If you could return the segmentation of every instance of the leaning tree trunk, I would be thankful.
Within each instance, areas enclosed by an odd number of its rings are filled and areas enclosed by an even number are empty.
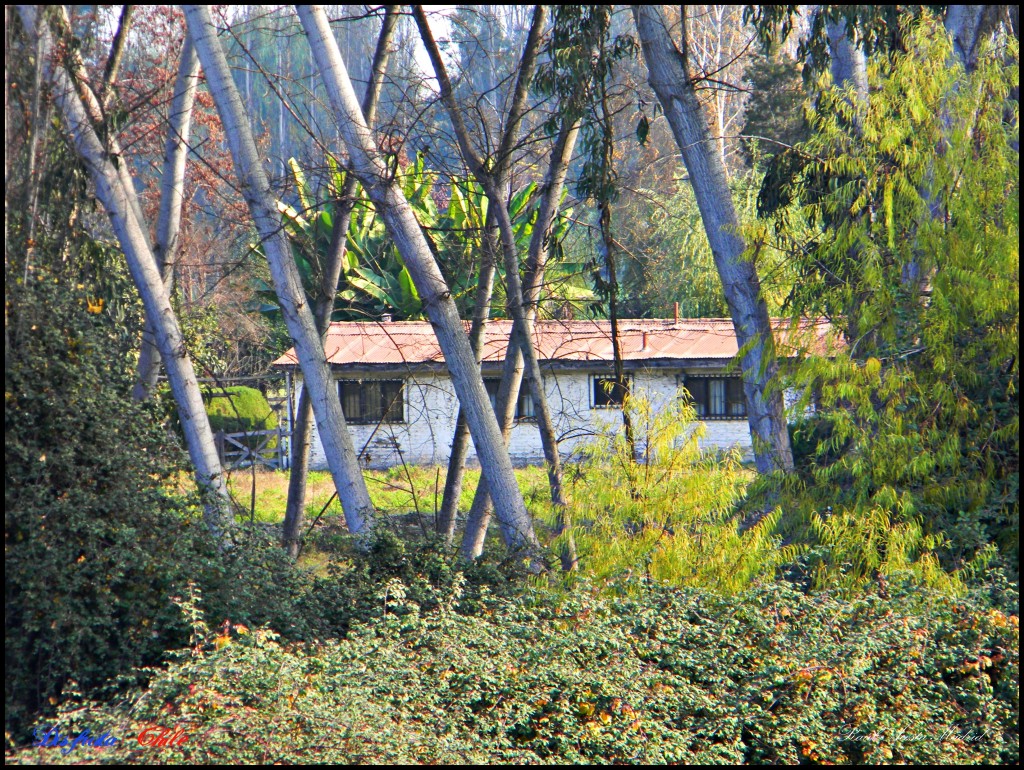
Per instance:
[[[449,77],[421,6],[415,6],[414,13],[439,83],[441,98],[446,107],[455,131],[462,156],[481,185],[489,201],[489,213],[493,212],[498,222],[501,247],[504,260],[508,308],[513,317],[518,336],[510,337],[509,346],[517,345],[523,355],[534,401],[543,449],[548,471],[552,503],[562,510],[566,504],[562,485],[560,460],[555,433],[548,406],[532,332],[532,320],[526,316],[519,270],[518,252],[511,220],[499,181],[473,146],[456,101]],[[538,5],[520,69],[519,82],[528,83],[532,77],[545,13]],[[562,561],[575,565],[575,554]],[[511,134],[507,131],[508,145],[512,144]]]
[[[99,136],[103,134],[108,153],[111,157],[122,158],[124,154],[115,136],[106,129],[103,107],[90,82],[84,62],[78,47],[70,44],[74,37],[66,5],[53,6],[49,14],[49,21],[59,39],[70,41],[65,50],[66,57],[64,66],[79,96],[80,100],[94,131]],[[145,225],[146,220],[138,196],[135,191],[129,163],[114,162],[115,171],[128,196],[128,201],[139,223],[143,225],[143,235],[150,251],[152,251],[149,232]]]
[[[498,145],[492,176],[501,190],[507,188],[513,150],[527,106],[530,83],[532,79],[548,11],[542,6],[536,6],[534,11],[530,29],[521,59],[504,130]],[[469,443],[469,432],[461,406],[451,447],[443,500],[437,523],[438,531],[444,535],[449,543],[453,540],[456,514],[461,492]],[[504,206],[504,201],[495,204],[491,200],[485,232],[484,257],[479,276],[470,335],[471,342],[479,365],[484,327],[490,310],[497,246],[494,239],[495,206]],[[422,6],[415,6],[414,17],[433,61],[441,60]],[[506,445],[508,437],[504,423],[499,419]],[[464,131],[461,139],[467,140]]]
[[[374,525],[374,511],[333,383],[315,321],[305,298],[304,289],[265,174],[242,103],[211,20],[208,6],[184,6],[185,15],[230,147],[243,196],[246,200],[258,231],[264,241],[272,278],[286,325],[293,340],[303,375],[303,388],[309,391],[319,434],[349,529],[361,547],[366,547]]]
[[[179,326],[146,236],[144,224],[135,214],[139,208],[137,200],[133,204],[134,188],[126,189],[111,160],[111,153],[100,141],[72,80],[64,68],[55,64],[52,39],[44,23],[37,23],[36,12],[32,6],[19,6],[19,12],[29,35],[39,35],[44,53],[42,61],[54,86],[54,98],[80,155],[88,168],[99,199],[108,213],[144,305],[146,315],[153,323],[158,348],[166,364],[168,380],[178,408],[178,413],[195,473],[197,484],[203,497],[205,523],[216,539],[220,540],[232,523],[232,505],[196,376]]]
[[[411,208],[380,156],[372,134],[365,122],[323,8],[302,6],[298,11],[315,57],[321,70],[342,136],[350,152],[354,171],[360,178],[371,200],[380,212],[419,293],[445,359],[458,397],[466,416],[483,471],[493,491],[496,511],[506,544],[513,550],[535,551],[537,544],[536,536],[474,357],[449,289],[437,265]]]
[[[297,558],[301,547],[300,533],[302,529],[312,429],[312,410],[307,391],[304,387],[300,393],[292,435],[291,459],[286,509],[282,530],[283,545],[292,558]],[[347,236],[352,213],[355,204],[358,182],[354,174],[349,173],[345,179],[332,228],[331,245],[315,311],[317,327],[324,345],[329,327],[347,245]],[[373,61],[370,80],[361,106],[369,126],[373,123],[390,52],[390,45],[398,19],[398,6],[387,6]]]
[[[778,365],[770,319],[753,262],[744,258],[745,243],[738,233],[739,224],[721,157],[717,152],[684,59],[672,40],[660,8],[653,6],[633,6],[633,12],[649,73],[649,81],[659,99],[682,154],[694,191],[737,336],[749,424],[753,438],[755,462],[759,473],[793,470],[793,462],[782,394],[776,384]]]
[[[199,62],[190,38],[186,35],[169,114],[169,123],[161,183],[160,204],[154,249],[157,266],[167,290],[171,294],[184,196],[184,180],[193,109],[198,82]],[[135,401],[143,401],[151,396],[156,386],[160,365],[159,352],[154,344],[152,324],[146,319],[133,393]]]
[[[580,130],[580,120],[571,120],[561,129],[550,159],[547,173],[541,194],[541,201],[528,252],[524,295],[525,315],[532,320],[536,315],[547,262],[549,241],[553,221],[560,203],[569,165]],[[508,440],[514,421],[515,406],[517,402],[524,369],[522,353],[515,341],[522,334],[513,327],[507,349],[498,396],[498,414],[504,440]],[[461,549],[462,557],[468,561],[478,558],[482,552],[491,515],[490,494],[485,479],[481,479],[468,514]],[[569,527],[564,518],[559,525],[559,534]]]
[[[449,545],[453,542],[456,524],[458,507],[461,496],[469,445],[469,428],[461,405],[458,413],[450,451],[444,489],[435,529]],[[481,364],[485,327],[490,311],[494,283],[496,246],[490,221],[492,216],[489,212],[484,228],[482,253],[469,338],[477,365]]]

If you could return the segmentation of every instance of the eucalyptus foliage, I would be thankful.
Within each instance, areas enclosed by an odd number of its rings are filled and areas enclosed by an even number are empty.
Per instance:
[[[909,52],[873,60],[871,101],[859,129],[843,92],[825,90],[810,118],[814,135],[766,179],[760,207],[771,217],[768,231],[793,261],[799,274],[790,297],[792,316],[824,317],[845,334],[845,345],[824,355],[814,350],[795,375],[805,389],[804,406],[816,396],[819,417],[801,429],[814,445],[804,463],[802,503],[817,536],[834,550],[822,568],[830,575],[854,584],[876,573],[911,567],[925,580],[943,582],[937,567],[980,569],[993,554],[993,543],[1015,564],[1019,523],[1019,200],[1018,109],[1012,95],[1019,81],[1017,42],[1001,38],[970,75],[955,63],[947,36],[933,23],[915,25]]]

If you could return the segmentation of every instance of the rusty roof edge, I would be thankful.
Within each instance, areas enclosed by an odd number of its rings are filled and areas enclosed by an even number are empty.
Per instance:
[[[730,319],[720,318],[691,319],[623,319],[620,323],[625,336],[634,340],[644,334],[644,345],[638,350],[625,351],[624,360],[631,362],[662,360],[727,360],[735,357],[735,333]],[[393,355],[397,360],[362,361],[356,360],[329,360],[336,357],[355,358],[349,343],[338,343],[328,361],[332,369],[347,366],[381,367],[438,365],[444,362],[431,324],[426,321],[360,321],[356,322],[333,322],[328,333],[335,338],[361,338],[369,344],[363,346],[362,354],[371,357],[387,358]],[[583,365],[612,361],[610,351],[596,349],[593,343],[611,340],[610,320],[545,320],[535,321],[535,335],[539,348],[547,348],[541,361]],[[832,325],[825,319],[801,319],[793,330],[791,318],[772,318],[773,329],[784,338],[791,337],[786,331],[815,330],[819,342],[823,342]],[[512,322],[506,319],[496,319],[487,322],[485,344],[495,349],[485,359],[504,354]],[[299,364],[293,347],[270,364],[274,368],[297,369]],[[780,351],[782,358],[792,358],[795,352],[790,339],[779,339],[779,346],[792,351],[788,355]],[[647,350],[647,334],[660,343],[657,351]],[[665,349],[665,337],[677,337],[673,342],[677,349]],[[468,331],[470,321],[462,321]],[[417,353],[412,347],[424,348]],[[562,350],[562,355],[549,355]]]

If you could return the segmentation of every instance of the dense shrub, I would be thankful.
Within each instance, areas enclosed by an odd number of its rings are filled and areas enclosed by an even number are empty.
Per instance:
[[[583,587],[567,594],[538,593],[518,600],[489,600],[474,617],[457,614],[458,589],[434,613],[422,614],[398,579],[377,588],[377,617],[353,626],[347,640],[287,646],[271,631],[222,626],[123,703],[68,705],[58,723],[64,733],[107,730],[124,741],[115,748],[80,748],[66,759],[50,748],[23,752],[18,760],[139,762],[528,763],[729,763],[1016,762],[1018,758],[1019,633],[1013,607],[978,599],[959,601],[893,586],[891,596],[868,595],[852,602],[828,594],[808,596],[779,583],[729,598],[641,583],[624,599],[608,599]],[[143,749],[133,737],[150,724],[184,727],[191,737],[179,748]]]
[[[175,492],[186,459],[177,444],[169,439],[153,409],[132,403],[128,395],[130,379],[120,323],[106,315],[111,303],[100,313],[89,313],[84,299],[67,294],[66,283],[72,268],[33,265],[30,285],[22,286],[11,309],[10,341],[5,362],[5,722],[9,730],[60,699],[62,687],[72,678],[88,689],[138,665],[158,661],[166,648],[184,641],[185,626],[167,597],[191,575],[193,566],[208,553],[192,502]],[[118,274],[113,264],[107,276]]]
[[[758,580],[773,580],[776,568],[796,555],[796,549],[784,547],[774,530],[781,514],[773,510],[748,527],[740,527],[744,490],[752,475],[742,467],[738,451],[722,453],[699,448],[706,429],[682,391],[677,398],[658,406],[642,395],[627,398],[624,407],[630,415],[640,459],[636,461],[623,431],[608,431],[585,446],[583,462],[566,471],[574,538],[581,572],[604,581],[626,574],[641,574],[676,585],[733,593],[744,589]]]
[[[222,431],[226,433],[241,433],[276,429],[278,423],[276,414],[260,391],[253,388],[242,386],[228,386],[214,390],[204,391],[203,398],[213,431]],[[271,449],[277,446],[277,437],[271,437],[266,448]]]
[[[912,568],[924,583],[942,583],[996,562],[1013,574],[1019,561],[1019,116],[1014,93],[1019,87],[1019,46],[1012,40],[994,38],[968,74],[958,65],[942,24],[933,19],[905,27],[906,51],[879,58],[871,69],[871,107],[860,119],[842,90],[824,88],[808,116],[813,133],[765,183],[760,235],[783,249],[798,276],[787,299],[793,317],[829,318],[849,344],[824,356],[818,339],[808,340],[809,355],[794,371],[794,383],[809,401],[813,393],[819,417],[797,430],[796,458],[802,467],[785,508],[812,533],[811,541],[832,550],[819,566],[824,582],[856,586],[873,580],[876,574]]]

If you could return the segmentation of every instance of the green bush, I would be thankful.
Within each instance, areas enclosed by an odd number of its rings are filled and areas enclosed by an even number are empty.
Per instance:
[[[119,325],[104,315],[96,318],[66,293],[67,276],[34,265],[32,285],[22,288],[11,308],[11,333],[5,368],[5,727],[15,730],[60,699],[62,688],[72,679],[88,690],[135,666],[158,662],[169,645],[181,645],[186,629],[168,596],[181,588],[201,560],[216,553],[207,543],[194,500],[182,497],[175,489],[188,460],[162,427],[156,408],[133,403],[129,395],[131,371],[117,337]]]
[[[128,739],[147,725],[182,726],[192,738],[173,750],[141,748],[133,739],[105,749],[80,748],[67,759],[51,749],[24,751],[15,760],[222,763],[731,763],[1014,763],[1018,760],[1019,632],[1011,606],[976,597],[964,602],[893,584],[890,596],[868,595],[852,602],[828,593],[811,597],[784,584],[772,584],[740,596],[722,597],[638,582],[628,598],[612,599],[584,585],[569,593],[540,592],[518,599],[488,599],[473,617],[458,614],[460,580],[434,613],[422,614],[401,580],[376,585],[376,616],[353,626],[347,640],[287,646],[271,631],[226,624],[211,634],[195,623],[203,642],[178,654],[168,668],[122,703],[67,705],[58,722],[65,734],[86,728]],[[1013,605],[1017,587],[1003,586],[1003,593]]]
[[[741,504],[751,474],[742,468],[738,451],[722,453],[700,449],[699,442],[706,430],[691,403],[680,395],[660,408],[642,396],[627,398],[625,403],[642,456],[637,462],[623,432],[605,432],[585,447],[583,462],[566,472],[574,537],[581,573],[605,581],[627,574],[642,574],[671,584],[724,592],[742,591],[754,582],[773,579],[777,567],[796,556],[796,549],[783,547],[775,531],[781,512],[773,510],[752,526],[740,532]]]
[[[213,432],[222,431],[226,433],[241,433],[255,431],[274,430],[278,423],[276,414],[260,391],[253,388],[242,386],[230,386],[219,389],[204,391],[203,397]],[[272,436],[266,448],[274,448],[277,444],[277,438]]]

